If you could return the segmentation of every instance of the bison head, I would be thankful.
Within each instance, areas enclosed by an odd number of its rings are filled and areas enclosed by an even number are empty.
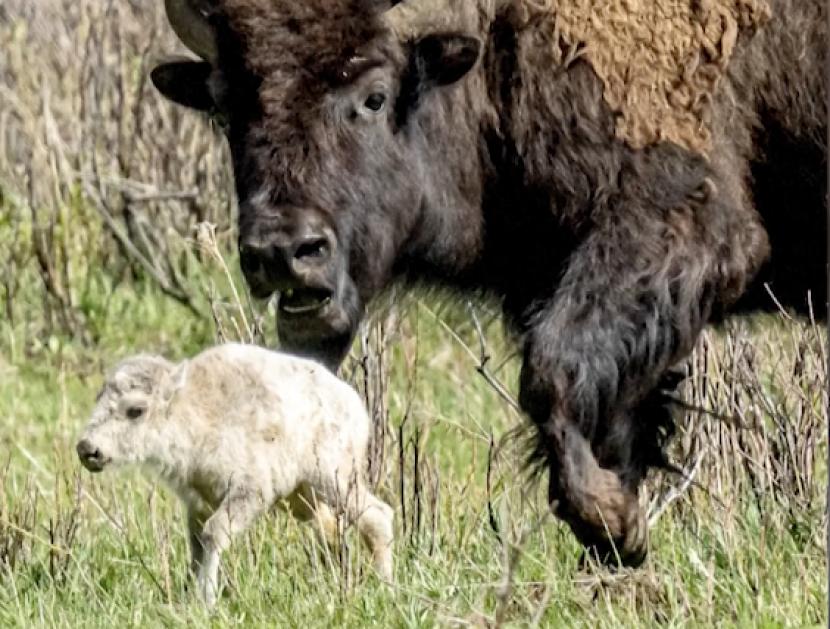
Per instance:
[[[153,82],[166,97],[183,105],[211,113],[225,129],[231,149],[239,204],[239,248],[242,269],[253,294],[261,299],[279,293],[278,331],[284,348],[318,358],[335,368],[347,352],[368,299],[388,284],[408,252],[420,246],[417,239],[441,237],[423,233],[424,212],[437,196],[447,200],[447,191],[435,192],[436,155],[430,155],[430,131],[417,121],[424,102],[463,78],[477,62],[480,46],[478,39],[452,32],[407,40],[394,25],[404,7],[371,0],[166,0],[168,17],[181,40],[204,60],[167,62],[153,70]]]

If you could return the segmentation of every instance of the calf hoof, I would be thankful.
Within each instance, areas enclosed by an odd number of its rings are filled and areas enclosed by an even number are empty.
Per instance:
[[[377,574],[381,582],[387,585],[394,585],[394,579],[391,561],[384,561],[379,563],[376,567]]]

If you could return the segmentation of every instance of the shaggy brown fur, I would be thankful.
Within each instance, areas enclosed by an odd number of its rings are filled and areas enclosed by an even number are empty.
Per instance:
[[[767,259],[762,276],[789,305],[806,312],[808,289],[819,309],[826,299],[824,191],[826,9],[822,0],[772,0],[773,19],[749,45],[738,49],[715,99],[711,159],[665,141],[638,150],[618,138],[616,117],[604,97],[604,84],[587,61],[573,54],[552,20],[528,20],[530,0],[507,0],[498,14],[472,13],[465,32],[431,33],[402,44],[384,27],[377,0],[220,0],[212,17],[220,51],[217,68],[165,66],[154,73],[156,84],[173,99],[192,106],[211,99],[227,120],[240,202],[240,241],[246,278],[260,297],[281,290],[279,330],[283,346],[337,365],[347,351],[368,300],[395,281],[436,283],[497,298],[525,347],[519,401],[536,426],[536,450],[550,471],[550,502],[579,538],[608,559],[612,542],[625,562],[638,563],[646,553],[646,529],[636,495],[649,466],[662,464],[662,447],[672,428],[661,391],[677,383],[671,369],[689,353],[705,323],[720,316],[744,294],[743,308],[772,307],[762,290],[745,290]],[[200,91],[192,77],[211,75]]]
[[[553,63],[560,66],[579,56],[588,61],[603,83],[605,100],[617,116],[617,136],[637,149],[665,139],[701,153],[711,150],[711,99],[740,40],[750,37],[771,15],[766,0],[651,0],[646,2],[623,0],[526,0],[520,3],[509,0],[418,0],[396,6],[392,24],[401,39],[417,38],[425,33],[468,29],[491,24],[500,16],[511,12],[526,22],[540,20],[554,23],[558,37],[551,52]]]

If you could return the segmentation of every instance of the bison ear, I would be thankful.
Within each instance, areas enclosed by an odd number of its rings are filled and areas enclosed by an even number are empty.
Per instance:
[[[211,111],[215,105],[208,87],[208,81],[213,70],[212,66],[209,62],[186,61],[173,61],[159,65],[151,71],[151,80],[160,93],[171,101],[186,107],[201,111]]]
[[[443,86],[453,84],[465,76],[473,67],[478,59],[481,45],[478,39],[457,34],[433,34],[420,39],[415,45],[413,62],[423,89],[433,86]]]
[[[397,123],[399,127],[404,126],[406,119],[417,107],[423,94],[433,88],[453,84],[465,76],[474,66],[479,56],[481,45],[478,39],[456,34],[432,34],[414,42],[407,70],[402,78],[400,95],[396,106]]]

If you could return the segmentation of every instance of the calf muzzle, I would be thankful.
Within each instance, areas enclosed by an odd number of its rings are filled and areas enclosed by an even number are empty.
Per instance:
[[[86,469],[93,472],[100,472],[105,466],[107,461],[100,449],[95,446],[92,442],[87,439],[81,439],[76,446],[76,450],[80,460]]]

